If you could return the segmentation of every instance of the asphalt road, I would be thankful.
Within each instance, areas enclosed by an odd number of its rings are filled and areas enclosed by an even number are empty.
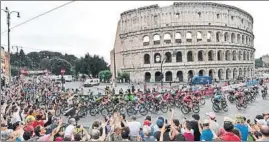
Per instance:
[[[253,120],[257,114],[261,114],[269,111],[269,98],[266,99],[268,100],[263,100],[261,96],[259,96],[256,100],[256,101],[250,104],[249,104],[247,108],[242,110],[238,110],[234,104],[227,103],[229,108],[228,112],[220,112],[216,114],[217,121],[218,121],[220,125],[222,125],[224,116],[228,116],[232,118],[233,118],[238,114],[240,114],[253,121]],[[209,112],[213,112],[212,108],[212,104],[210,100],[211,99],[207,99],[205,105],[200,107],[200,111],[199,114],[202,120],[206,118],[207,118],[206,113]],[[85,126],[89,127],[91,125],[94,120],[101,120],[104,118],[100,115],[93,117],[89,115],[87,117],[83,118],[79,121],[79,124]],[[191,113],[187,115],[183,115],[180,109],[179,108],[175,108],[175,118],[177,118],[182,122],[186,116],[187,119],[191,119],[192,111]],[[151,115],[153,122],[155,123],[158,116],[164,116],[165,118],[169,118],[169,112],[165,114],[160,113],[158,114],[153,114],[149,113],[148,115]],[[84,88],[84,92],[87,92],[89,88],[90,89],[95,92],[99,90],[104,89],[107,84],[101,84],[100,86],[88,88]],[[81,85],[81,83],[76,82],[66,83],[66,88],[79,88]],[[124,84],[118,84],[117,88],[123,88],[123,90],[130,88],[130,85]],[[145,118],[145,117],[138,115],[137,116],[137,120],[141,122],[142,123]],[[156,87],[156,84],[152,84],[148,86],[151,87],[149,88]],[[127,119],[129,119],[128,116]]]

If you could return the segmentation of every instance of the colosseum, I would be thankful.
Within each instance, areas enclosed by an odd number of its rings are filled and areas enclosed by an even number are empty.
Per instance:
[[[160,7],[157,5],[153,5],[130,10],[121,13],[121,17],[117,28],[114,49],[110,52],[111,60],[111,70],[114,78],[120,72],[126,72],[130,73],[131,81],[142,82],[157,82],[161,81],[162,77],[164,82],[176,81],[177,82],[187,82],[193,75],[208,75],[217,80],[224,80],[237,79],[239,76],[244,77],[250,77],[254,75],[255,60],[254,55],[255,51],[254,47],[253,18],[250,14],[243,10],[233,6],[209,2],[175,2],[171,5],[166,7]]]

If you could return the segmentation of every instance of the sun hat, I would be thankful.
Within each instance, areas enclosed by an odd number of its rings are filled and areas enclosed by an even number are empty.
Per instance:
[[[209,112],[205,114],[211,118],[211,119],[215,119],[216,117],[215,113],[213,112]]]
[[[230,122],[235,123],[235,119],[234,121],[232,118],[225,116],[224,118],[224,122]]]
[[[206,118],[203,122],[203,124],[209,124],[211,122],[207,119]]]
[[[267,122],[263,119],[255,119],[257,123],[259,123],[261,125],[267,125]]]
[[[237,115],[235,118],[235,122],[238,123],[244,123],[244,117],[241,115]]]

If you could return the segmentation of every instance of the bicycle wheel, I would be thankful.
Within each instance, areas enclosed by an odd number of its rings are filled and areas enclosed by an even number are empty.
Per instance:
[[[168,100],[168,104],[171,108],[172,107],[175,105],[175,100]]]
[[[224,112],[227,112],[228,111],[228,107],[227,103],[223,104],[222,103],[222,108]]]
[[[118,105],[118,109],[121,114],[126,114],[126,109],[124,105]]]
[[[199,113],[200,110],[199,105],[193,105],[193,108],[192,109],[194,113]]]
[[[240,103],[238,102],[236,102],[236,108],[239,110],[241,110],[241,106],[242,107]]]
[[[175,100],[175,106],[178,108],[182,107],[181,106],[181,99],[177,98]]]
[[[96,108],[95,107],[91,107],[90,109],[89,107],[89,114],[92,116],[96,116],[97,112]]]
[[[232,102],[233,104],[234,100],[233,97],[229,94],[228,93],[227,98],[231,104]]]
[[[104,108],[101,108],[100,112],[101,110],[101,115],[105,117],[109,115],[109,112],[107,108],[103,107]]]
[[[247,108],[247,102],[245,100],[242,105],[244,108]]]
[[[168,108],[169,108],[167,104],[165,103],[161,103],[160,108],[160,110],[164,113],[168,112]]]
[[[218,113],[220,110],[219,105],[215,103],[213,103],[212,108],[214,112]]]
[[[184,114],[188,114],[189,113],[189,109],[187,105],[183,104],[181,108],[181,112]]]
[[[204,98],[200,98],[199,103],[199,105],[205,105],[205,99]]]
[[[139,113],[143,116],[147,115],[148,113],[148,112],[147,108],[143,105],[142,104],[139,108]]]
[[[215,97],[213,95],[211,98],[211,102],[214,103]]]
[[[151,112],[156,112],[156,105],[155,107],[154,103],[149,102],[147,105],[148,110]]]
[[[133,106],[129,106],[126,108],[128,116],[131,116],[135,114],[135,108]]]

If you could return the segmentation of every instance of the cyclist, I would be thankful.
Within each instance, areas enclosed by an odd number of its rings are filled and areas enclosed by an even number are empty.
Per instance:
[[[184,103],[187,103],[188,104],[192,102],[192,95],[191,94],[187,94],[187,92],[183,99]]]
[[[243,97],[243,93],[239,90],[236,88],[235,89],[235,94],[234,94],[236,99],[242,100],[240,99]]]
[[[220,101],[222,97],[222,95],[220,87],[218,87],[215,94],[214,100],[218,102],[220,102]]]

